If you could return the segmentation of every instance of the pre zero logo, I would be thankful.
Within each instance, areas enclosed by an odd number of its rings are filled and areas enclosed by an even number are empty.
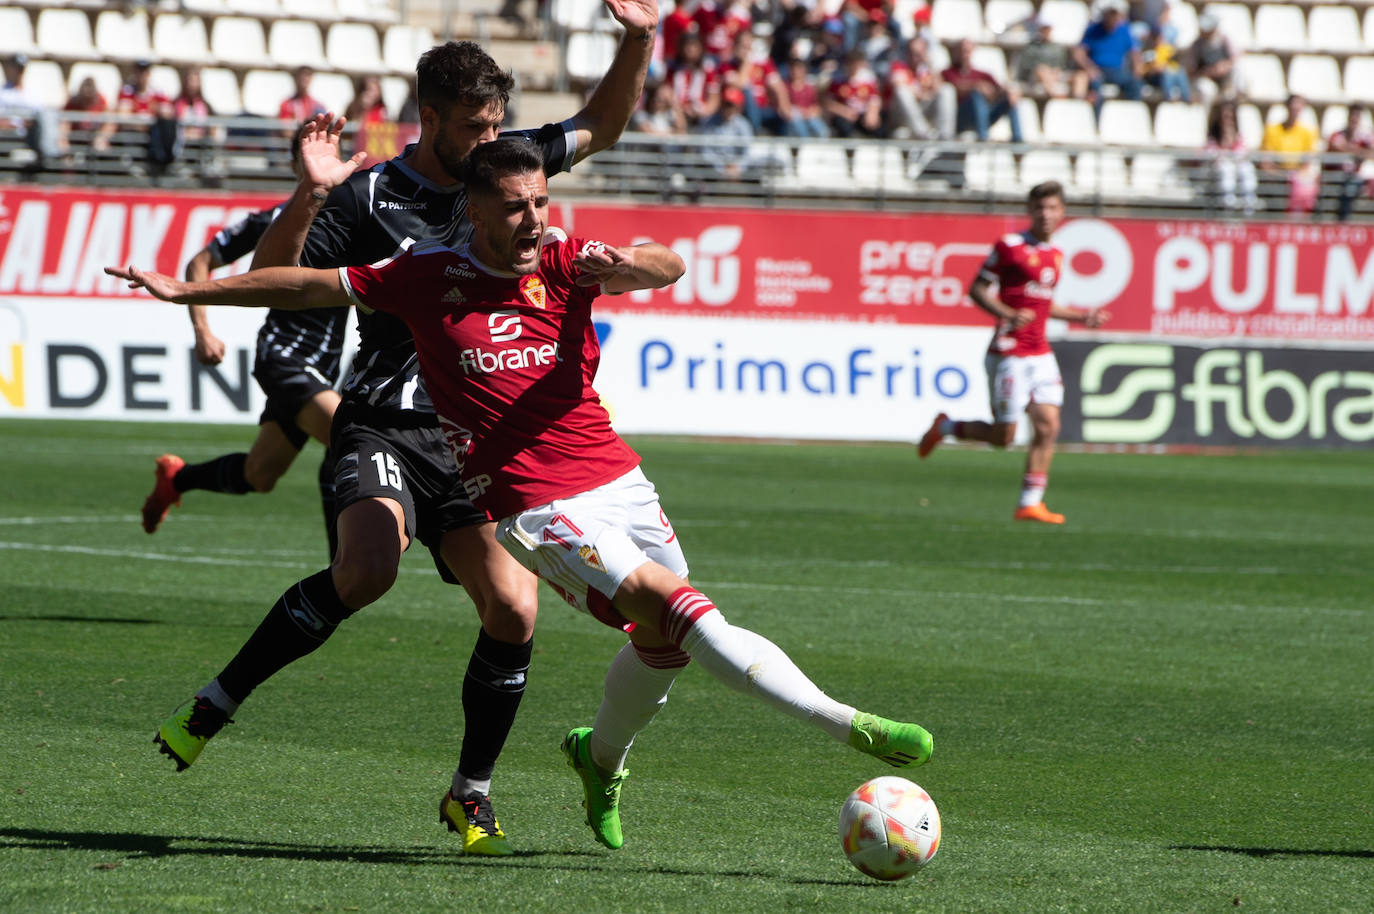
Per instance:
[[[488,317],[488,324],[491,342],[503,342],[515,340],[522,335],[523,329],[520,317],[517,311],[493,311]]]

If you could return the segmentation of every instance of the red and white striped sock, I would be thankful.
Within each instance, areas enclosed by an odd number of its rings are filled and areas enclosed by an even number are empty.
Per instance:
[[[1042,503],[1048,482],[1048,473],[1041,473],[1027,472],[1023,478],[1023,484],[1019,501],[1019,507],[1027,507]]]
[[[649,724],[665,703],[676,676],[691,660],[687,654],[674,647],[642,648],[627,642],[617,654],[607,671],[602,703],[594,720],[589,749],[593,762],[607,774],[623,770],[628,752],[636,735]]]
[[[698,662],[715,678],[735,690],[756,696],[793,717],[815,724],[840,742],[847,741],[856,709],[828,697],[771,641],[751,631],[729,624],[710,600],[694,588],[682,587],[670,596],[664,608],[661,623],[663,634]]]

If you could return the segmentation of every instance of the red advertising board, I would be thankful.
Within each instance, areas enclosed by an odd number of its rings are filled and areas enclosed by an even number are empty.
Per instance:
[[[1018,216],[865,213],[655,205],[557,204],[549,220],[573,233],[619,243],[648,238],[670,244],[685,258],[689,272],[671,289],[603,299],[606,311],[688,315],[985,326],[990,320],[967,300],[963,292],[995,238],[1024,226]],[[1224,337],[1320,340],[1374,344],[1374,240],[1365,226],[1074,219],[1054,239],[1067,256],[1057,297],[1065,305],[1108,308],[1114,317],[1106,330],[1166,337]],[[14,187],[0,191],[0,295],[122,296],[130,293],[101,272],[105,264],[133,263],[176,274],[215,229],[249,211],[279,202],[272,195],[61,190]]]

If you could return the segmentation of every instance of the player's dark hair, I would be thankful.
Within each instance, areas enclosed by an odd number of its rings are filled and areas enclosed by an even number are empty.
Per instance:
[[[500,181],[506,177],[544,171],[543,158],[532,142],[521,135],[478,144],[464,161],[458,176],[469,196],[496,193]]]
[[[432,48],[421,56],[416,67],[418,100],[420,105],[434,108],[443,114],[456,103],[481,109],[495,102],[506,108],[515,81],[510,72],[502,70],[493,58],[474,41],[450,41]]]
[[[1056,198],[1062,201],[1064,197],[1064,189],[1059,181],[1049,180],[1036,185],[1028,193],[1028,202],[1032,204],[1047,198]]]

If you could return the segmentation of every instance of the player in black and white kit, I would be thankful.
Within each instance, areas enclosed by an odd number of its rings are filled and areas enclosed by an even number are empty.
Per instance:
[[[292,464],[309,438],[314,437],[328,449],[332,416],[341,398],[334,389],[339,377],[349,310],[338,307],[298,311],[271,309],[258,335],[253,374],[268,399],[259,420],[259,431],[249,451],[230,453],[199,464],[188,464],[176,454],[160,455],[155,464],[155,486],[142,507],[142,523],[148,534],[156,531],[172,505],[180,505],[182,492],[199,489],[229,494],[269,493]],[[188,281],[205,280],[214,269],[234,262],[253,251],[281,206],[256,212],[221,230],[186,264],[185,275]],[[225,355],[225,345],[210,330],[206,307],[188,307],[195,336],[195,357],[203,365],[218,365]],[[334,466],[327,449],[319,471],[320,492],[331,558],[335,550]],[[292,144],[292,168],[300,174],[300,134]]]
[[[469,501],[419,375],[413,342],[405,323],[386,314],[359,312],[361,344],[333,424],[332,452],[336,455],[339,547],[330,568],[297,582],[282,595],[253,635],[223,671],[161,724],[156,740],[181,768],[188,766],[253,689],[287,664],[315,650],[351,614],[382,596],[394,582],[402,552],[416,536],[430,548],[445,579],[460,578],[476,606],[482,628],[467,667],[462,693],[465,729],[457,772],[440,802],[440,820],[461,834],[466,853],[502,855],[512,852],[489,802],[491,775],[524,691],[537,609],[537,580],[494,541],[493,524]],[[457,246],[471,238],[464,194],[455,177],[469,150],[496,137],[514,80],[474,43],[452,42],[423,54],[417,70],[422,129],[419,141],[398,158],[360,174],[352,174],[361,157],[342,163],[337,156],[338,126],[321,120],[303,145],[304,180],[259,244],[254,267],[300,263],[317,268],[374,263],[421,239]],[[657,0],[604,0],[626,31],[609,70],[582,110],[568,121],[522,132],[540,149],[547,173],[553,175],[617,140],[640,99],[658,17]]]

